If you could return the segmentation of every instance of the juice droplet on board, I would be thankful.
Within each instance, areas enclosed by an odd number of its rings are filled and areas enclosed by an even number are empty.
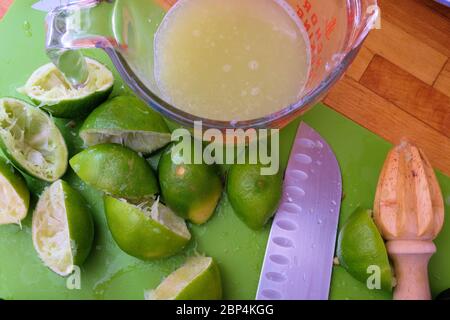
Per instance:
[[[23,29],[25,33],[25,34],[27,37],[31,37],[32,36],[32,32],[31,25],[29,21],[24,21],[23,25]]]

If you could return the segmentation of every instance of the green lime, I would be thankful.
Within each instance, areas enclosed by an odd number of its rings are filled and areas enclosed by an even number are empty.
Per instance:
[[[161,116],[139,99],[133,96],[118,96],[106,102],[92,112],[86,120],[80,130],[80,136],[83,140],[86,146],[90,146],[105,143],[114,143],[121,144],[139,153],[148,154],[165,146],[171,141],[171,134],[166,124]]]
[[[372,211],[364,209],[357,209],[346,222],[341,229],[339,234],[337,248],[337,254],[340,264],[355,278],[364,283],[366,283],[374,271],[379,270],[381,278],[380,284],[383,290],[392,291],[392,272],[384,242],[372,218]]]
[[[221,196],[223,188],[221,179],[216,165],[196,164],[186,164],[182,158],[182,150],[172,152],[173,148],[168,148],[162,155],[158,166],[159,178],[161,189],[161,193],[166,204],[178,215],[196,224],[202,224],[208,221],[213,214]],[[180,161],[173,161],[178,158]]]
[[[7,161],[0,157],[0,225],[9,224],[19,224],[27,216],[29,205],[30,195],[24,179]]]
[[[68,185],[65,181],[59,180],[47,188],[40,197],[33,215],[32,226],[32,236],[34,246],[44,264],[56,273],[62,276],[69,276],[73,271],[75,266],[81,266],[86,259],[90,252],[94,236],[94,227],[92,215],[85,201],[79,193]]]
[[[184,220],[176,215],[163,205],[157,200],[152,204],[149,202],[143,202],[138,205],[131,204],[122,199],[120,200],[106,195],[104,199],[105,211],[109,228],[113,237],[120,248],[125,252],[132,256],[145,260],[166,257],[173,255],[181,251],[189,241],[191,236]]]
[[[228,172],[227,185],[227,192],[229,200],[235,212],[239,217],[243,221],[251,228],[255,230],[261,229],[275,213],[281,199],[283,178],[281,172],[274,175],[262,175],[260,170],[264,167],[259,164],[243,164],[241,165],[233,165]]]
[[[30,77],[23,88],[17,90],[26,95],[38,105],[56,117],[63,118],[78,118],[86,116],[96,107],[108,98],[113,89],[114,79],[112,72],[107,67],[95,60],[86,57],[89,74],[89,78],[87,84],[79,88],[74,88],[52,62],[37,69]]]
[[[121,198],[132,199],[138,200],[151,197],[159,191],[157,180],[149,164],[135,152],[122,146],[114,144],[104,144],[91,147],[74,156],[70,161],[70,165],[77,175],[85,182],[95,188],[112,195]]]
[[[68,157],[67,147],[62,134],[47,114],[23,101],[11,98],[4,98],[0,100],[0,146],[9,160],[19,169],[36,178],[50,182],[54,182],[64,175],[67,169]]]
[[[186,263],[167,277],[155,290],[146,292],[146,300],[218,300],[222,299],[222,288],[220,271],[218,266],[212,258],[206,257],[193,257],[188,259]]]

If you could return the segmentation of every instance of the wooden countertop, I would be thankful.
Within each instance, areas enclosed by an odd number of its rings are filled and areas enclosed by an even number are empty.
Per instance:
[[[393,143],[397,143],[406,138],[421,147],[426,153],[435,167],[450,177],[450,9],[436,3],[432,0],[379,0],[382,14],[382,28],[371,32],[358,57],[343,79],[333,88],[324,101],[327,105],[380,136]],[[0,19],[6,11],[13,0],[0,0]]]
[[[425,152],[434,166],[450,176],[450,9],[431,0],[379,0],[382,17],[382,28],[371,32],[359,55],[343,79],[333,88],[324,101],[327,105],[380,136],[393,143],[397,143],[406,138],[421,147]]]

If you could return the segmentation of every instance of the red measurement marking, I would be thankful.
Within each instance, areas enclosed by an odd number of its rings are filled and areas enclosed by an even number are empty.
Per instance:
[[[312,7],[312,5],[310,1],[309,0],[305,0],[303,6],[303,7],[306,11],[308,13],[311,11]]]
[[[320,16],[314,11],[314,7],[310,0],[304,0],[300,1],[296,0],[289,0],[290,4],[292,5],[298,16],[302,21],[309,38],[311,50],[311,61],[310,82],[314,81],[318,75],[323,63],[321,55],[324,47],[324,41],[328,41],[331,39],[332,35],[335,30],[337,25],[337,21],[336,16],[321,23]]]
[[[156,1],[161,7],[167,11],[178,1],[176,0],[156,0]]]
[[[320,56],[323,50],[323,39],[322,34],[323,34],[319,19],[319,17],[315,11],[314,13],[313,7],[310,0],[304,0],[303,3],[296,2],[295,6],[295,10],[298,16],[302,21],[309,38],[312,56],[311,59],[311,69],[310,82],[317,76],[318,71],[322,64],[322,60]]]
[[[336,17],[334,17],[330,20],[327,20],[326,25],[326,36],[327,40],[330,40],[331,36],[335,29],[337,24],[337,20]]]
[[[316,38],[317,40],[321,40],[322,36],[322,34],[321,29],[317,29],[316,32]]]

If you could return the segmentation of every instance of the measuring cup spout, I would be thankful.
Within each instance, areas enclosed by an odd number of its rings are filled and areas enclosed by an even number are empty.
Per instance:
[[[353,32],[351,36],[351,40],[349,42],[350,45],[349,50],[359,47],[372,29],[381,29],[381,12],[376,0],[351,0],[356,3],[352,8],[361,8],[354,13],[348,16],[351,17],[353,26]]]
[[[105,47],[107,44],[106,36],[102,27],[110,24],[106,15],[101,15],[104,11],[99,9],[101,1],[97,0],[87,0],[59,7],[49,13],[46,19],[47,33],[46,48],[47,54],[51,60],[58,68],[72,85],[76,87],[81,87],[87,82],[89,75],[87,65],[81,52],[76,49]]]

